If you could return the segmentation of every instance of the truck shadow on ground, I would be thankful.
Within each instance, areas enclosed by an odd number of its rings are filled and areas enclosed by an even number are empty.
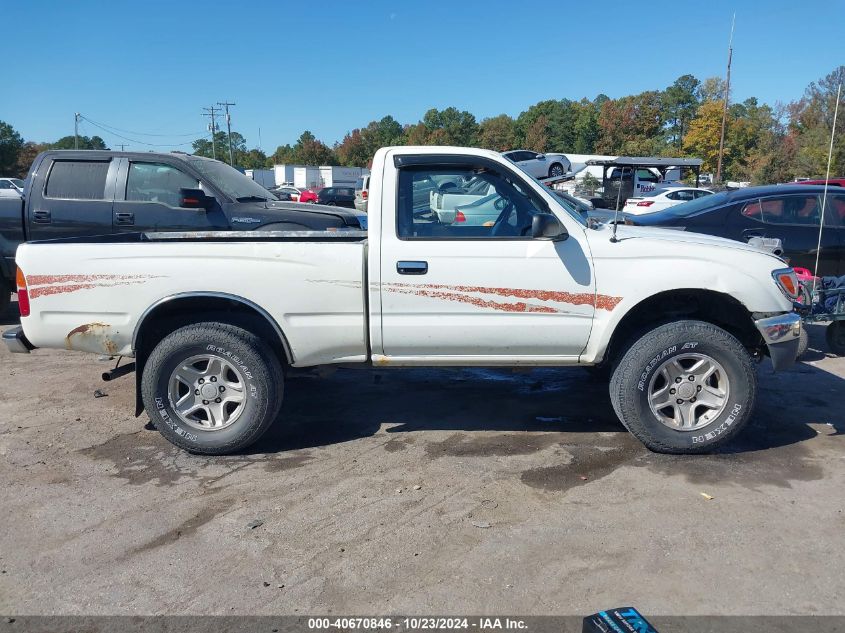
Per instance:
[[[491,431],[513,436],[530,432],[549,432],[556,443],[613,446],[628,442],[629,435],[613,413],[605,383],[594,380],[579,368],[544,368],[517,373],[501,369],[443,369],[339,370],[327,378],[301,377],[288,380],[281,419],[250,452],[268,453],[318,447],[371,436],[382,430],[397,437],[386,444],[386,450],[396,449],[404,433],[432,431],[452,431],[463,435],[464,442],[453,441],[452,451],[467,450],[467,440],[474,432]],[[820,432],[812,425],[827,424],[834,435],[845,432],[839,411],[845,380],[811,364],[799,363],[788,371],[774,373],[767,360],[760,367],[760,388],[754,419],[738,438],[721,450],[721,454],[750,453],[794,445],[817,436]],[[485,439],[487,449],[496,452],[496,440]],[[811,352],[820,354],[817,341],[813,340]]]

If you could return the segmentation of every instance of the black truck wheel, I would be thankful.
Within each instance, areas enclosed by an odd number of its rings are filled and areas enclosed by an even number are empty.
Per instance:
[[[4,278],[0,276],[0,315],[5,314],[9,307],[11,302],[12,286],[10,282]]]
[[[610,383],[610,394],[614,408],[625,427],[652,451],[677,454],[709,452],[726,443],[740,431],[750,418],[756,398],[757,379],[751,356],[737,339],[723,329],[703,321],[681,320],[656,327],[634,342],[617,365]]]
[[[142,375],[142,396],[145,408],[156,428],[170,442],[193,453],[216,455],[228,454],[242,449],[257,441],[273,422],[280,408],[283,392],[283,377],[279,361],[256,336],[245,330],[228,324],[209,322],[184,327],[173,332],[160,341],[148,358]]]
[[[845,356],[845,321],[832,321],[825,329],[825,336],[828,347],[831,352],[839,356]]]

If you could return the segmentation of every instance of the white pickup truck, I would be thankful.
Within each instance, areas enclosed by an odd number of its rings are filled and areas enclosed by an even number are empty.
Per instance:
[[[331,364],[380,366],[597,366],[610,371],[610,398],[622,423],[651,450],[674,453],[707,452],[728,441],[750,419],[758,387],[753,360],[769,354],[776,370],[794,363],[801,327],[792,305],[798,289],[795,274],[779,258],[736,242],[679,231],[596,224],[565,208],[559,198],[498,154],[484,150],[447,147],[395,147],[376,152],[369,189],[369,231],[300,232],[155,233],[22,244],[17,252],[20,327],[6,331],[3,337],[12,351],[25,352],[37,346],[135,357],[139,415],[143,406],[160,432],[173,443],[195,453],[224,454],[255,442],[279,415],[286,368]],[[497,196],[498,218],[488,224],[444,223],[431,207],[431,182],[486,179]]]

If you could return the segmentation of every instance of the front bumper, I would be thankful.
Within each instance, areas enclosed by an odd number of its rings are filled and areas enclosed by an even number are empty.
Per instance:
[[[755,324],[766,344],[775,370],[785,369],[795,363],[800,342],[801,326],[801,317],[793,312],[757,320]]]
[[[11,353],[30,353],[31,350],[36,348],[28,341],[21,326],[17,326],[3,332],[2,339]]]

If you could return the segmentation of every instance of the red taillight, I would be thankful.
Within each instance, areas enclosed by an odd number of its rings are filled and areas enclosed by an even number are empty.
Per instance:
[[[654,202],[652,201],[639,201],[636,206],[641,207],[648,207],[654,204]]]
[[[367,200],[368,198],[368,191],[366,190],[362,190],[361,195],[361,196],[363,200]]]
[[[466,222],[466,218],[464,214],[459,210],[457,210],[455,216],[454,223],[462,223]]]
[[[18,296],[18,302],[19,312],[21,317],[26,317],[30,315],[30,305],[28,292],[25,277],[21,269],[17,267],[16,280]]]

